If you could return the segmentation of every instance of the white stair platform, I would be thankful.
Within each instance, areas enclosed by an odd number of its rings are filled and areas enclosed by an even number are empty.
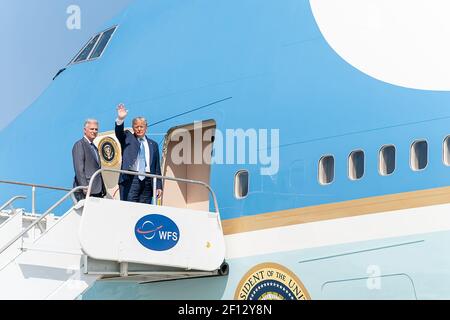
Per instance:
[[[79,238],[83,252],[91,259],[124,263],[143,264],[149,266],[160,266],[159,270],[163,273],[166,268],[171,267],[179,270],[189,270],[214,272],[220,269],[225,257],[225,243],[218,213],[129,202],[95,198],[85,200],[79,232]],[[127,273],[127,269],[121,273]]]
[[[60,218],[56,219],[52,215],[42,216],[40,226],[36,223],[33,228],[30,224],[37,221],[38,216],[27,216],[20,210],[2,220],[0,227],[0,248],[5,247],[17,238],[15,242],[7,247],[0,255],[0,300],[21,299],[41,300],[46,299],[77,299],[97,281],[121,280],[143,282],[150,282],[223,275],[228,274],[228,265],[224,262],[225,254],[225,243],[219,214],[205,211],[158,206],[91,197],[78,203]],[[32,227],[24,235],[24,227]]]
[[[97,275],[87,275],[82,272],[83,254],[78,239],[77,231],[79,227],[81,211],[72,209],[48,229],[35,241],[22,245],[22,239],[1,254],[0,261],[7,262],[0,266],[0,299],[33,299],[37,300],[48,299],[76,299],[101,276]],[[10,233],[9,237],[5,242],[9,241],[22,231],[22,221],[17,218],[16,234]],[[12,217],[6,222],[13,223]]]
[[[21,232],[23,228],[22,223],[23,212],[20,210],[13,213],[9,216],[2,218],[4,219],[2,224],[0,224],[0,248],[6,245],[13,237],[17,235]],[[19,239],[0,255],[0,270],[4,267],[13,259],[23,252],[21,250],[22,239]]]

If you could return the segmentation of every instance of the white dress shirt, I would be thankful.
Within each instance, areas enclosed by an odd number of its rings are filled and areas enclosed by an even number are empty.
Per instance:
[[[146,173],[150,173],[150,154],[149,145],[146,136],[145,136],[141,139],[144,139],[144,146],[145,152],[146,166],[145,171]],[[133,171],[139,171],[138,164],[138,156],[132,168]],[[116,119],[116,124],[119,126],[123,124],[124,120],[122,120]],[[140,143],[140,139],[142,138],[138,138],[138,139],[139,145]],[[139,146],[139,151],[140,149],[140,145]]]

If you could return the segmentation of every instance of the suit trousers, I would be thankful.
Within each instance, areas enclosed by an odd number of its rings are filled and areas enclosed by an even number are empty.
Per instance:
[[[119,184],[121,201],[125,201],[143,203],[151,204],[152,200],[153,192],[153,182],[152,184],[153,179],[147,177],[142,181],[136,176],[131,176],[130,178],[125,180]]]

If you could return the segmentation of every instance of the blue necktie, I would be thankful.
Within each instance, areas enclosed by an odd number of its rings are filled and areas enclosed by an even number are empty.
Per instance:
[[[144,173],[145,171],[146,163],[145,150],[144,143],[144,139],[140,139],[140,148],[138,156],[138,172],[140,173]],[[145,179],[145,176],[139,176],[139,178],[141,181]]]
[[[93,143],[90,143],[91,149],[93,153],[95,159],[98,164],[100,164],[99,160],[98,153],[97,149]]]

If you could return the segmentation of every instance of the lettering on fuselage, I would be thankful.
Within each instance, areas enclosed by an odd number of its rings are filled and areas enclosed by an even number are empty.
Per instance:
[[[309,300],[310,298],[309,294],[303,284],[293,272],[281,265],[273,263],[264,263],[254,267],[248,272],[244,276],[238,286],[235,293],[235,299],[240,300]]]

